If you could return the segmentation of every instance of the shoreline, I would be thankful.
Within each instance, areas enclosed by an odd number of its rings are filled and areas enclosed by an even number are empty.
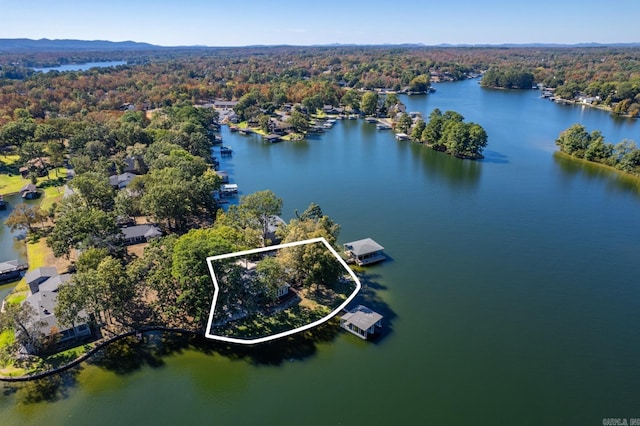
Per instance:
[[[21,382],[27,382],[45,378],[63,372],[72,368],[89,359],[103,349],[111,344],[131,336],[141,336],[138,338],[143,339],[145,333],[157,331],[178,334],[189,334],[197,337],[201,333],[193,330],[160,326],[153,326],[127,332],[111,337],[104,341],[97,343],[95,347],[63,365],[44,371],[36,372],[32,374],[26,374],[18,376],[8,376],[0,375],[0,382],[10,383]]]

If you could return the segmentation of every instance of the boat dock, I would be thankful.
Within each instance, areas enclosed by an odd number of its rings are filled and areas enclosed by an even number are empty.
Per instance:
[[[379,244],[369,237],[364,239],[355,241],[344,244],[344,252],[348,259],[347,261],[362,266],[382,261],[386,259],[386,257],[383,252],[384,247]]]
[[[14,280],[19,278],[22,272],[28,269],[28,264],[22,264],[17,260],[11,260],[9,261],[0,262],[0,282],[5,282]]]
[[[365,340],[375,335],[382,326],[382,322],[383,316],[367,307],[359,304],[357,307],[342,315],[340,319],[340,326],[351,333]]]

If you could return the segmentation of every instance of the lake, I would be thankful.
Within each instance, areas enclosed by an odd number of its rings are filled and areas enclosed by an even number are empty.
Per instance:
[[[178,348],[155,360],[137,359],[138,365],[107,368],[84,364],[64,396],[53,402],[26,403],[10,391],[0,395],[2,424],[94,425],[127,424],[374,424],[487,424],[602,424],[602,418],[640,417],[640,285],[640,192],[637,180],[556,154],[555,140],[560,132],[578,121],[590,131],[600,129],[610,143],[629,138],[640,141],[638,121],[614,119],[603,111],[575,106],[561,106],[538,98],[540,91],[506,91],[481,89],[475,80],[437,85],[435,94],[401,98],[410,111],[454,110],[485,128],[490,138],[485,160],[476,162],[459,160],[414,143],[396,141],[392,132],[379,131],[362,120],[341,121],[326,133],[298,143],[266,144],[257,136],[242,136],[222,128],[223,142],[235,149],[232,157],[222,159],[222,167],[245,194],[269,188],[284,199],[283,217],[289,219],[314,201],[342,227],[340,243],[370,237],[384,246],[389,260],[365,270],[360,300],[385,315],[385,334],[377,342],[365,342],[348,333],[327,333],[301,346],[269,345],[242,353],[213,342],[204,350]]]
[[[85,71],[92,68],[113,67],[127,64],[127,61],[104,61],[100,62],[92,62],[80,64],[67,64],[51,67],[34,68],[35,71],[39,72],[60,71],[58,72],[73,71]]]

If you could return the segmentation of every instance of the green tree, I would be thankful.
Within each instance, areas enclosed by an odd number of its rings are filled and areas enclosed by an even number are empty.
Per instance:
[[[205,258],[235,251],[235,247],[219,235],[215,229],[193,229],[177,240],[173,249],[171,274],[178,287],[178,295],[176,299],[178,306],[186,316],[193,318],[193,325],[201,329],[205,327],[210,311],[214,292],[213,281]]]
[[[340,100],[340,104],[344,105],[345,107],[349,108],[353,111],[359,111],[360,107],[361,98],[360,93],[356,90],[351,89],[346,91],[342,98]]]
[[[267,297],[271,300],[277,300],[277,291],[285,282],[285,269],[274,257],[268,256],[258,262],[256,269],[258,280],[264,290]]]
[[[26,302],[21,304],[6,303],[4,307],[4,311],[0,312],[0,330],[15,330],[15,343],[16,347],[23,347],[32,353],[38,353],[44,344],[45,335],[41,332],[41,328],[46,324],[41,321],[33,319],[37,317],[36,309],[29,303]]]
[[[368,91],[363,94],[361,98],[360,110],[367,115],[375,115],[377,110],[378,104],[378,95],[376,92]]]
[[[409,133],[412,125],[413,125],[413,121],[410,115],[406,113],[403,113],[398,120],[396,124],[396,130],[403,133]]]
[[[424,131],[426,127],[426,124],[424,120],[420,119],[418,119],[410,135],[413,140],[418,141],[423,141],[422,136]]]
[[[75,189],[88,208],[93,208],[108,211],[113,210],[115,192],[108,179],[105,175],[97,172],[88,172],[77,175],[70,183],[70,186]]]
[[[270,131],[270,118],[267,114],[263,114],[258,117],[259,126],[261,130],[265,133],[269,133]]]
[[[300,133],[304,133],[308,130],[310,126],[309,124],[309,120],[307,116],[301,112],[295,110],[292,111],[288,121],[296,132]]]
[[[574,124],[566,130],[561,133],[559,137],[555,142],[562,152],[581,158],[583,158],[586,150],[588,149],[591,142],[591,137],[585,128],[585,127],[579,124]]]
[[[47,217],[46,212],[42,211],[39,206],[31,206],[23,203],[16,206],[6,220],[5,225],[9,227],[12,232],[19,230],[25,230],[29,233],[31,233],[34,224],[44,221]]]
[[[287,272],[288,278],[291,283],[301,283],[308,286],[315,284],[318,290],[320,285],[330,285],[334,283],[343,271],[339,264],[329,250],[321,243],[314,243],[283,248],[278,255],[278,260]],[[341,228],[327,216],[323,214],[320,207],[313,203],[296,219],[291,220],[289,224],[279,231],[282,237],[282,243],[288,243],[320,237],[324,237],[330,245],[335,246]]]
[[[113,214],[94,208],[88,208],[78,201],[78,197],[74,195],[63,200],[59,208],[60,213],[56,219],[55,226],[47,238],[47,244],[52,250],[56,257],[69,256],[73,248],[105,247],[112,252],[117,252],[122,245],[122,237]]]
[[[410,81],[409,86],[409,91],[414,92],[425,93],[429,90],[430,86],[430,75],[422,74],[415,77]]]
[[[47,143],[46,147],[46,151],[49,157],[49,161],[55,168],[56,172],[56,176],[58,176],[58,169],[63,166],[64,160],[64,154],[65,152],[64,145],[58,142],[52,140]]]
[[[436,108],[430,114],[428,123],[426,125],[424,130],[423,130],[421,139],[426,143],[430,145],[435,149],[444,148],[444,144],[441,142],[442,134],[444,129],[445,121],[446,121],[442,114],[440,110]]]
[[[34,122],[21,120],[19,121],[11,121],[7,123],[0,128],[0,140],[3,146],[12,146],[21,147],[23,143],[28,142],[33,140],[35,133],[36,126]]]
[[[82,286],[78,285],[74,285],[73,279],[65,283],[64,283],[59,286],[56,304],[54,312],[59,324],[64,327],[74,328],[79,322],[83,320],[80,316],[87,305],[87,300],[88,294],[84,292]]]
[[[242,228],[248,228],[259,232],[261,245],[264,247],[272,243],[268,240],[269,228],[274,216],[280,216],[282,208],[282,199],[278,197],[270,190],[264,190],[241,197],[240,202],[237,206],[229,206],[228,215]]]
[[[77,272],[89,272],[97,270],[100,263],[103,260],[109,255],[109,251],[105,248],[90,247],[82,252],[78,257],[75,263],[76,268]]]

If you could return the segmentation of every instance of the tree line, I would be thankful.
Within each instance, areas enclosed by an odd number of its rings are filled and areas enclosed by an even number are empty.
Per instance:
[[[640,150],[636,145],[634,141],[628,140],[624,140],[616,144],[607,143],[600,131],[595,130],[590,133],[580,124],[575,124],[570,127],[561,133],[555,143],[559,147],[560,151],[574,157],[579,158],[598,163],[604,164],[635,175],[640,175]]]
[[[534,82],[534,77],[532,73],[521,69],[512,68],[498,69],[492,67],[483,74],[481,81],[481,85],[487,87],[517,89],[532,89]]]

